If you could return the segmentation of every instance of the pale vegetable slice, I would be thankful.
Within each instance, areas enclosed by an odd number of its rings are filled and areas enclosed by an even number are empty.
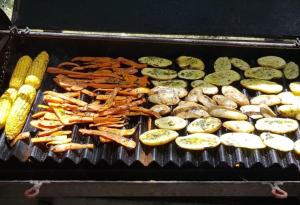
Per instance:
[[[178,111],[176,115],[178,117],[180,117],[184,119],[192,119],[197,118],[208,117],[210,116],[206,110],[200,107],[196,106],[191,106],[189,107],[181,107],[180,109],[180,113],[178,109],[177,111]]]
[[[160,67],[162,68],[167,67],[171,65],[172,65],[172,61],[168,59],[154,56],[144,56],[146,57],[141,57],[137,60],[141,63],[147,64],[154,67]]]
[[[241,85],[248,89],[260,91],[264,93],[271,94],[275,94],[280,92],[283,90],[283,86],[275,82],[265,80],[255,79],[244,79],[240,81]]]
[[[269,106],[272,106],[281,104],[281,100],[279,96],[277,95],[259,95],[255,97],[250,100],[251,104],[257,105],[261,104],[265,104]]]
[[[253,125],[250,122],[246,121],[227,121],[223,123],[223,127],[224,127],[229,130],[235,132],[249,133],[254,131],[255,129]]]
[[[153,94],[148,97],[148,100],[152,103],[156,104],[171,105],[175,105],[179,103],[180,102],[180,98],[176,95],[175,95],[172,93],[168,94]]]
[[[300,154],[300,139],[298,139],[294,144],[294,150],[299,156]]]
[[[206,118],[200,118],[193,121],[189,124],[187,128],[187,132],[192,133],[213,133],[217,131],[221,127],[222,123],[220,119],[212,117],[208,117]]]
[[[299,67],[296,63],[292,62],[287,63],[284,67],[284,70],[283,70],[285,78],[290,80],[295,79],[299,76]]]
[[[261,57],[257,59],[257,62],[260,66],[265,67],[275,68],[279,69],[284,67],[286,63],[286,62],[283,58],[276,56],[263,56],[265,57]]]
[[[267,105],[263,104],[260,104],[259,107],[260,107],[260,111],[263,117],[268,118],[273,117],[277,117],[276,113]]]
[[[209,74],[204,78],[204,81],[218,86],[222,86],[229,85],[236,81],[240,80],[240,74],[235,71],[231,70],[226,70],[224,71],[220,71]]]
[[[201,88],[203,94],[209,95],[213,95],[218,93],[218,87],[209,83],[204,81],[205,80],[196,80],[192,82],[191,85],[194,88]]]
[[[292,93],[296,95],[300,95],[300,82],[293,82],[289,84],[289,87]]]
[[[203,105],[208,108],[210,108],[216,106],[217,106],[217,104],[214,100],[209,97],[205,95],[198,95],[198,101]]]
[[[261,113],[261,109],[259,105],[245,105],[240,107],[240,111],[248,116],[253,119],[258,119],[263,118],[263,115]]]
[[[279,94],[278,95],[278,96],[281,100],[281,104],[287,104],[285,105],[292,104],[300,104],[300,96],[297,96],[295,95],[291,92],[283,92]]]
[[[292,140],[285,136],[271,133],[269,132],[262,132],[260,136],[263,141],[264,144],[269,147],[280,151],[287,152],[292,151],[294,148],[294,143]]]
[[[186,89],[184,88],[178,88],[162,86],[159,86],[152,88],[150,91],[149,95],[156,94],[166,94],[166,95],[170,94],[180,97],[178,98],[182,98],[185,97],[188,93]]]
[[[159,128],[163,129],[176,130],[180,130],[186,127],[188,122],[185,120],[179,117],[173,116],[166,116],[168,117],[163,117],[155,120],[155,125]]]
[[[237,120],[247,120],[247,115],[246,115],[239,111],[235,109],[225,108],[227,107],[215,106],[217,107],[212,107],[209,111],[209,113],[210,115],[215,117],[228,119]]]
[[[250,65],[245,61],[239,58],[234,58],[236,57],[232,58],[231,57],[230,61],[233,66],[240,69],[241,70],[245,71],[246,70],[250,68]]]
[[[268,80],[282,78],[283,75],[281,71],[276,69],[263,67],[254,67],[249,69],[244,72],[245,77],[250,78],[266,80]]]
[[[212,98],[218,105],[223,106],[225,107],[234,109],[238,107],[237,103],[236,103],[232,100],[227,97],[226,97],[222,95],[214,95]]]
[[[199,108],[203,110],[208,111],[208,108],[205,107],[199,104],[194,102],[182,101],[181,101],[176,108],[173,109],[172,113],[175,115],[181,112],[194,109],[197,108]]]
[[[153,80],[151,81],[154,86],[163,86],[167,87],[182,88],[186,88],[188,85],[186,81],[177,79],[172,79],[174,80],[160,80],[162,81],[157,80]]]
[[[150,77],[154,79],[163,80],[169,80],[173,79],[177,77],[177,72],[174,70],[168,69],[152,68],[146,68],[142,69],[141,73],[146,76]]]
[[[176,60],[176,62],[180,68],[185,69],[193,69],[204,70],[205,66],[205,65],[201,59],[189,56],[179,56]]]
[[[161,115],[165,115],[171,112],[171,108],[169,106],[161,104],[162,105],[155,105],[150,108],[152,110],[159,113]]]
[[[232,86],[223,86],[221,90],[222,90],[223,95],[227,97],[235,102],[239,105],[241,106],[250,104],[250,103],[246,95],[244,94],[236,88]]]
[[[231,146],[240,148],[255,149],[261,149],[266,147],[266,146],[262,141],[260,137],[254,134],[246,133],[242,133],[237,132],[233,133],[227,133],[220,136],[221,143],[227,146]]]
[[[256,122],[255,127],[257,130],[264,131],[269,131],[274,133],[283,134],[291,132],[294,132],[298,127],[298,123],[296,120],[285,118],[262,118],[264,119],[260,119]]]
[[[194,88],[193,88],[185,98],[186,101],[193,102],[198,102],[198,97],[199,95],[203,95],[202,89],[198,87]]]
[[[205,73],[204,71],[200,70],[184,69],[186,70],[182,70],[178,72],[178,77],[184,79],[191,80],[195,80],[200,79],[204,77]]]
[[[184,149],[193,150],[202,150],[208,148],[212,148],[216,147],[220,144],[220,140],[218,136],[212,134],[200,133],[195,133],[197,134],[193,134],[181,137],[176,138],[176,140],[175,141],[178,146]]]
[[[298,114],[300,113],[300,104],[294,104],[290,105],[283,105],[279,106],[277,110],[281,116],[288,117],[294,117]]]
[[[178,133],[176,131],[164,129],[152,129],[154,130],[147,131],[142,134],[141,134],[139,138],[142,143],[149,146],[157,146],[166,144],[174,140],[178,137]]]
[[[228,57],[221,57],[217,58],[214,64],[214,67],[215,71],[223,71],[230,70],[231,68],[231,63]]]

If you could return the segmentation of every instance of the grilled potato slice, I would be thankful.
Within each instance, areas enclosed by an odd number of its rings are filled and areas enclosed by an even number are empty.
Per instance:
[[[196,80],[192,82],[191,85],[194,88],[201,88],[203,94],[209,95],[213,95],[218,93],[218,87],[216,87],[216,86],[204,81],[205,80]]]
[[[229,130],[234,132],[249,133],[253,132],[255,129],[254,127],[250,122],[246,121],[227,121],[223,123],[223,127],[224,127]]]
[[[216,107],[212,107],[209,111],[209,114],[212,116],[220,118],[230,119],[235,120],[247,120],[247,115],[246,115],[239,111],[235,109],[232,109],[224,107],[218,106],[214,106]]]
[[[277,83],[271,81],[256,79],[244,79],[240,81],[241,85],[248,89],[260,91],[264,93],[271,94],[275,94],[280,92],[283,90],[283,86]]]
[[[183,70],[179,71],[178,76],[180,78],[188,80],[195,80],[200,79],[204,77],[205,73],[204,71],[200,70],[184,69],[186,70]]]
[[[155,129],[142,133],[139,138],[142,143],[149,146],[157,146],[166,144],[174,140],[178,137],[178,133],[176,131],[164,129]]]
[[[205,107],[199,104],[194,102],[182,101],[181,101],[176,108],[173,109],[172,113],[175,115],[181,112],[197,108],[199,108],[203,110],[208,111],[208,108]]]
[[[262,116],[266,118],[277,117],[276,113],[267,105],[263,104],[261,104],[259,105],[260,109],[260,113],[261,111]]]
[[[156,94],[166,94],[166,95],[170,94],[180,97],[178,98],[182,98],[185,97],[188,93],[186,89],[184,88],[177,88],[161,86],[157,86],[157,87],[152,88],[150,91],[149,95]]]
[[[262,132],[260,136],[263,141],[264,144],[269,147],[283,152],[288,152],[293,150],[294,148],[294,143],[292,140],[285,136],[271,133],[269,132]]]
[[[286,62],[283,58],[276,56],[263,56],[265,57],[261,57],[257,59],[257,63],[261,66],[263,67],[267,67],[279,69],[283,68],[285,66]]]
[[[299,67],[296,63],[292,62],[288,62],[290,63],[287,63],[284,67],[283,71],[285,78],[290,80],[295,79],[299,76]]]
[[[231,146],[235,147],[251,149],[261,149],[266,147],[266,146],[262,141],[260,137],[254,134],[246,133],[242,133],[237,132],[233,133],[227,133],[220,136],[221,143],[227,146]]]
[[[230,70],[231,68],[231,63],[228,57],[220,57],[218,58],[217,58],[214,64],[214,68],[216,72],[219,71],[223,71]]]
[[[278,96],[281,100],[281,104],[300,104],[300,96],[297,96],[295,95],[291,92],[283,92],[279,94],[278,95]]]
[[[230,99],[236,103],[241,106],[250,104],[248,99],[246,95],[241,92],[236,88],[232,86],[223,86],[221,90],[224,96],[228,97]]]
[[[204,78],[204,82],[205,81],[214,85],[218,86],[222,86],[229,85],[234,82],[240,80],[241,77],[240,76],[236,71],[230,70],[223,70],[225,71],[220,71],[209,74]]]
[[[172,65],[172,61],[168,59],[154,56],[144,56],[146,57],[141,57],[137,60],[141,63],[147,64],[148,65],[154,67],[164,68]]]
[[[168,117],[163,117],[155,120],[155,125],[159,128],[163,129],[176,130],[180,130],[186,127],[188,122],[185,120],[181,118],[174,116],[166,116]]]
[[[289,87],[291,91],[294,95],[300,95],[300,82],[293,82],[289,84]]]
[[[249,69],[244,72],[245,77],[250,78],[266,80],[268,80],[282,78],[283,75],[281,71],[276,69],[263,67],[254,67]]]
[[[177,72],[174,70],[168,69],[152,68],[143,68],[141,72],[143,75],[148,76],[154,79],[161,80],[169,80],[173,79],[177,77]]]
[[[179,109],[175,110],[174,108],[173,113],[174,111],[176,112],[176,116],[185,119],[192,119],[197,118],[208,117],[210,116],[206,110],[198,106],[188,106],[190,107],[184,106]]]
[[[151,81],[154,86],[163,86],[167,87],[180,88],[186,88],[188,85],[186,81],[177,79],[172,79],[174,80],[165,80],[161,81],[157,80],[153,80]]]
[[[294,144],[294,150],[296,153],[300,155],[300,139],[298,139]]]
[[[258,119],[263,118],[263,115],[261,113],[261,109],[259,105],[245,105],[240,107],[240,111],[248,116],[253,119]]]
[[[214,100],[209,97],[205,95],[198,95],[198,101],[203,105],[208,108],[210,108],[216,106],[217,106],[217,104]]]
[[[245,71],[246,70],[250,68],[250,65],[245,61],[241,59],[237,58],[233,57],[235,58],[231,58],[230,61],[233,66],[240,69],[241,70]]]
[[[198,97],[199,95],[203,95],[202,90],[201,88],[197,87],[195,88],[193,88],[185,98],[186,101],[193,102],[198,102]]]
[[[298,127],[298,123],[296,120],[285,118],[262,118],[264,119],[260,119],[256,122],[255,127],[257,130],[264,131],[268,131],[279,134],[283,134],[291,132],[294,132]]]
[[[232,100],[227,97],[226,97],[222,95],[215,95],[211,98],[220,106],[221,106],[229,108],[234,109],[238,107],[237,103],[236,103]]]
[[[185,69],[191,69],[204,70],[205,66],[205,65],[201,59],[189,56],[179,56],[176,60],[176,62],[180,68]]]
[[[170,107],[166,105],[161,104],[159,105],[155,105],[150,108],[152,110],[159,113],[161,115],[165,115],[171,112],[171,108]]]
[[[200,118],[193,121],[189,124],[187,128],[187,132],[192,133],[213,133],[217,131],[221,127],[222,123],[220,119],[212,117],[208,117],[206,118]]]
[[[176,95],[175,95],[172,93],[168,94],[155,94],[149,95],[148,100],[152,103],[162,105],[175,105],[179,103],[180,102],[180,98]]]
[[[216,147],[220,144],[220,140],[218,136],[212,134],[200,133],[195,133],[197,134],[193,134],[182,137],[178,137],[175,141],[178,146],[184,149],[191,150],[202,150],[208,148],[212,148]]]
[[[264,104],[270,106],[278,105],[281,104],[281,100],[279,96],[277,95],[259,95],[255,97],[250,100],[251,104],[256,105]]]
[[[297,114],[300,114],[300,104],[294,104],[290,105],[283,105],[279,106],[277,110],[281,116],[288,117],[296,117]]]

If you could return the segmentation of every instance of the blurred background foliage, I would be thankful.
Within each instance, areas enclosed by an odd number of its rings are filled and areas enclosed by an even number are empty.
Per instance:
[[[4,11],[11,20],[12,15],[13,7],[14,0],[0,0],[0,7],[3,11],[4,9]]]

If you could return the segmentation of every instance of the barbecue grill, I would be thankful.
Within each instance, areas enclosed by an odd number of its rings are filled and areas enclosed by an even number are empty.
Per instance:
[[[232,56],[241,57],[254,66],[257,57],[265,55],[277,55],[300,64],[300,53],[298,36],[300,31],[300,3],[296,0],[290,0],[283,2],[279,0],[242,2],[237,0],[226,1],[206,0],[200,1],[194,0],[186,1],[182,0],[148,1],[144,0],[122,1],[78,1],[61,1],[15,0],[12,24],[1,12],[0,48],[1,58],[0,89],[1,93],[6,89],[13,68],[18,58],[24,54],[35,55],[42,50],[47,50],[51,57],[49,66],[53,66],[74,56],[122,56],[135,59],[141,56],[152,55],[166,57],[173,60],[180,55],[199,56],[205,61],[207,74],[212,69],[213,61],[220,56]],[[174,142],[161,147],[151,148],[142,145],[138,140],[138,136],[147,129],[146,117],[138,117],[130,120],[131,126],[140,123],[139,129],[134,136],[138,147],[134,150],[128,150],[118,144],[103,144],[95,142],[91,137],[81,137],[76,126],[71,137],[77,142],[94,142],[98,146],[93,150],[71,151],[58,155],[23,140],[10,149],[1,130],[0,143],[0,196],[10,196],[22,195],[25,190],[32,187],[40,190],[40,196],[271,196],[271,188],[279,186],[293,196],[300,196],[300,157],[291,152],[283,153],[272,149],[250,150],[221,146],[215,149],[193,152],[179,149]],[[46,90],[60,90],[52,81],[50,74],[46,74],[31,111],[35,113],[38,104],[42,102],[42,92]],[[238,87],[250,97],[260,94]],[[23,131],[36,131],[29,126],[30,114]],[[300,139],[299,129],[294,136],[290,136],[293,140]],[[277,81],[287,88],[288,82],[281,79]]]

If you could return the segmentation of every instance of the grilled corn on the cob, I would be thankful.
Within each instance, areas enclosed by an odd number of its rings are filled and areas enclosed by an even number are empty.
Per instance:
[[[31,85],[35,88],[38,89],[40,86],[49,61],[49,56],[47,52],[43,51],[33,60],[33,61],[31,66],[28,71],[28,73],[25,79],[25,84],[27,84]]]
[[[19,89],[23,84],[28,71],[31,65],[32,61],[31,57],[30,57],[27,55],[23,56],[22,56],[18,61],[16,65],[9,83],[9,87],[12,88]]]
[[[36,91],[34,87],[26,84],[22,86],[21,87],[18,92],[17,97],[12,107],[8,117],[7,120],[5,127],[5,131],[6,137],[10,140],[14,139],[17,135],[21,132],[24,125],[32,104],[34,100],[36,95]]]
[[[8,88],[0,98],[0,129],[2,129],[4,127],[8,116],[14,101],[15,101],[17,94],[17,90],[13,88]]]

